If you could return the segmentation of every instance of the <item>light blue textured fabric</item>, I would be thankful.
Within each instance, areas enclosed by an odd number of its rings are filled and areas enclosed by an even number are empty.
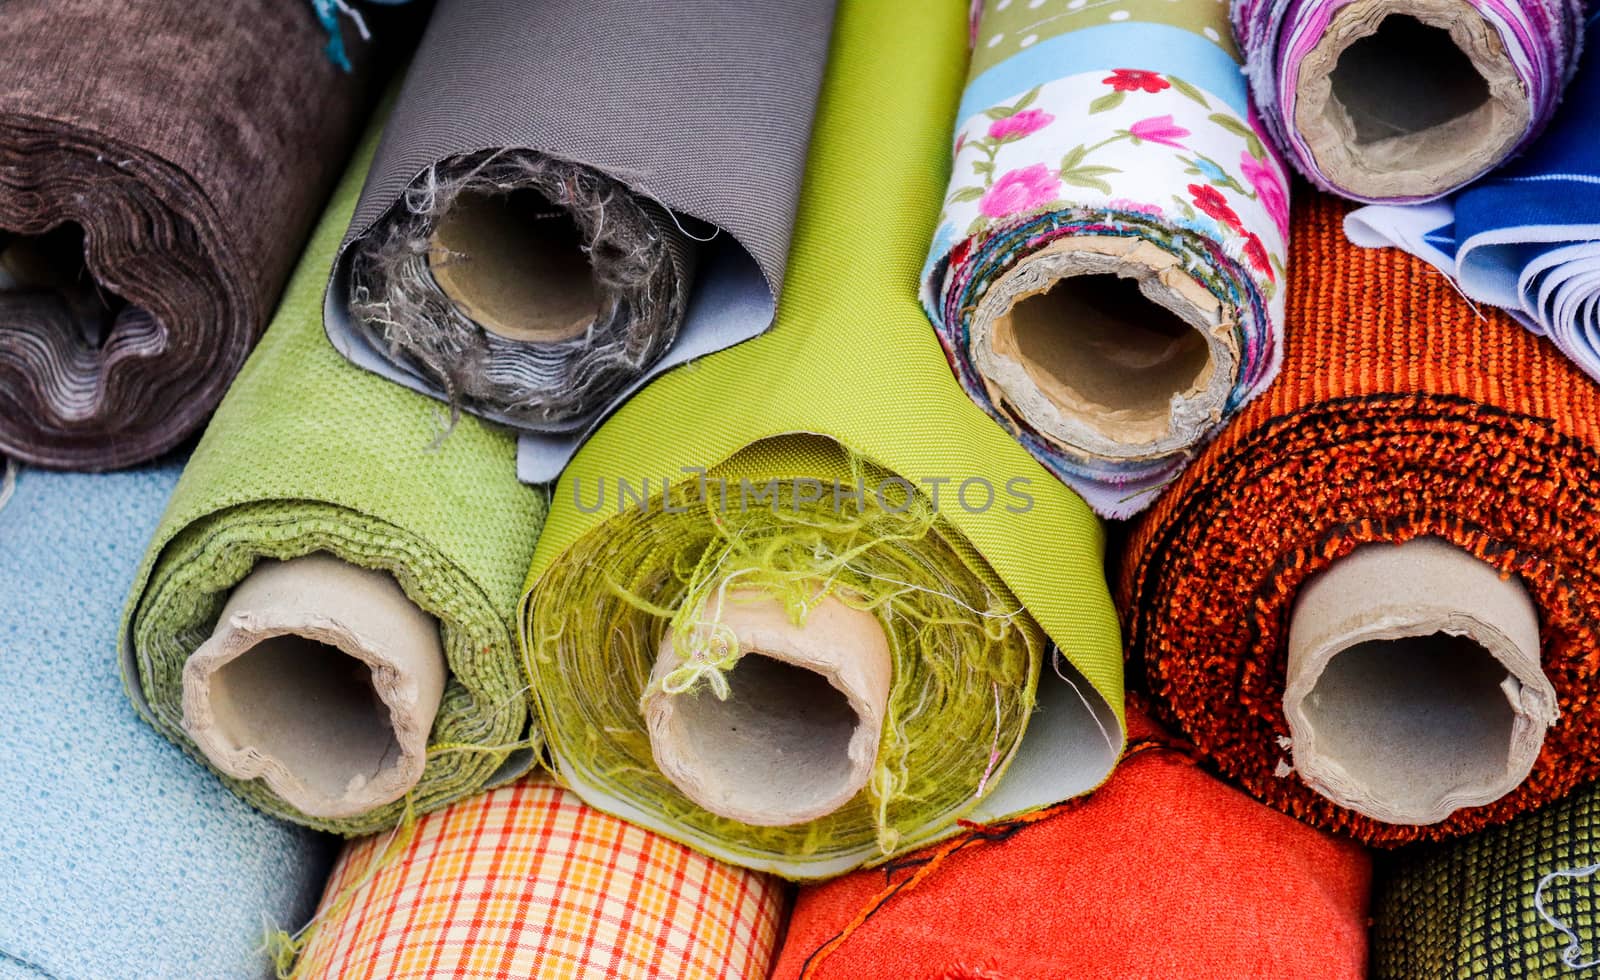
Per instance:
[[[267,818],[234,796],[206,770],[139,720],[125,697],[116,668],[117,618],[135,570],[181,470],[181,461],[103,475],[59,474],[24,468],[0,517],[0,977],[119,978],[236,978],[269,976],[272,968],[261,950],[268,925],[297,927],[313,910],[336,849],[333,839]]]

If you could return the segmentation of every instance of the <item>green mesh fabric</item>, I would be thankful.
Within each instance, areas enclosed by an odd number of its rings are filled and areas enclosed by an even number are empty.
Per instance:
[[[1595,976],[1597,968],[1573,969],[1562,958],[1578,964],[1600,961],[1600,920],[1596,899],[1600,873],[1558,876],[1539,886],[1552,872],[1583,872],[1600,863],[1600,785],[1594,785],[1544,809],[1453,842],[1420,845],[1388,854],[1378,867],[1373,906],[1373,976],[1382,980],[1527,980],[1542,978]],[[1547,917],[1566,926],[1567,934],[1538,913],[1535,895],[1540,895]]]
[[[375,127],[338,189],[265,336],[231,388],[186,469],[134,583],[121,631],[125,682],[140,712],[165,735],[195,753],[182,729],[181,672],[188,655],[209,635],[229,592],[260,559],[286,559],[319,551],[392,574],[408,596],[439,621],[451,676],[434,726],[424,775],[408,801],[417,812],[442,806],[532,763],[524,676],[510,624],[546,507],[544,494],[516,481],[514,438],[468,417],[452,423],[441,405],[349,364],[327,342],[322,325],[323,287],[377,141]],[[258,780],[224,779],[237,793],[263,810],[319,828],[351,835],[382,830],[400,821],[407,801],[398,801],[352,819],[314,819],[293,809]]]

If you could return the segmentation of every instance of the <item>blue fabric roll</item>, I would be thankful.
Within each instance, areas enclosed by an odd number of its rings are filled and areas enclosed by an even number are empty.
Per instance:
[[[1398,246],[1430,263],[1455,280],[1467,298],[1503,308],[1534,332],[1545,336],[1592,377],[1600,378],[1600,140],[1600,4],[1591,4],[1587,21],[1584,59],[1549,129],[1526,154],[1448,200],[1414,207],[1374,206],[1353,211],[1346,219],[1346,234],[1357,246]]]
[[[262,949],[268,925],[295,928],[311,914],[335,854],[334,840],[266,817],[231,794],[202,767],[137,719],[122,690],[116,667],[116,634],[123,597],[182,467],[179,460],[102,476],[23,470],[0,514],[0,772],[0,977],[117,978],[231,978],[271,976],[272,968]]]

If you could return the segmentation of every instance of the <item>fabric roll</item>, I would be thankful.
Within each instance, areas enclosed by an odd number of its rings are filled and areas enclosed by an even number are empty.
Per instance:
[[[1299,271],[1289,297],[1288,348],[1281,378],[1215,442],[1132,532],[1118,573],[1131,670],[1143,676],[1164,718],[1232,779],[1261,799],[1305,820],[1380,845],[1463,835],[1546,804],[1600,773],[1591,747],[1596,719],[1589,707],[1597,584],[1590,558],[1597,532],[1585,502],[1600,489],[1600,390],[1557,352],[1498,313],[1476,310],[1431,268],[1397,251],[1355,249],[1341,235],[1342,207],[1326,198],[1311,202],[1297,215],[1293,259]],[[1488,566],[1493,584],[1518,583],[1532,603],[1538,638],[1538,665],[1556,700],[1535,712],[1552,722],[1526,780],[1496,801],[1459,807],[1438,822],[1393,825],[1335,804],[1311,787],[1295,762],[1302,750],[1285,716],[1286,688],[1294,683],[1293,633],[1312,584],[1366,545],[1382,554],[1427,538]],[[1391,777],[1403,772],[1448,803],[1473,774],[1455,771],[1465,751],[1485,762],[1507,763],[1519,750],[1520,719],[1540,697],[1525,668],[1512,671],[1462,625],[1484,612],[1464,589],[1449,614],[1423,630],[1380,631],[1393,622],[1381,606],[1346,608],[1343,615],[1398,643],[1358,646],[1356,699],[1326,689],[1328,712],[1372,721],[1344,738],[1344,752],[1372,760]],[[1410,570],[1387,573],[1388,595],[1412,595],[1447,579]]]
[[[0,736],[7,745],[0,786],[0,976],[87,980],[104,977],[268,977],[272,971],[262,948],[267,926],[296,927],[308,918],[336,853],[333,839],[281,823],[251,809],[136,719],[104,661],[105,644],[115,629],[115,608],[179,475],[181,460],[96,477],[27,470],[18,475],[10,501],[0,506],[0,583],[8,597],[0,611]]]
[[[1245,52],[1252,93],[1275,144],[1318,186],[1356,200],[1371,202],[1424,201],[1464,187],[1528,146],[1546,126],[1577,66],[1582,39],[1583,0],[1241,0],[1232,4],[1232,24]]]
[[[365,571],[417,608],[408,612],[436,631],[449,666],[419,782],[402,798],[361,813],[319,818],[301,811],[263,779],[223,776],[230,788],[270,813],[339,833],[362,834],[393,826],[407,809],[423,813],[525,769],[538,748],[529,731],[525,684],[509,623],[546,505],[542,495],[516,481],[513,437],[468,419],[451,426],[438,405],[349,365],[329,346],[321,328],[322,288],[376,141],[374,133],[338,189],[261,347],[245,367],[193,455],[141,566],[125,612],[121,640],[124,676],[137,709],[164,734],[194,751],[188,732],[196,721],[185,702],[189,659],[219,634],[219,618],[239,585],[275,563],[317,557]],[[323,642],[257,684],[278,700],[240,696],[234,712],[259,717],[262,753],[270,742],[313,764],[345,760],[353,745],[348,729],[328,730],[350,711],[370,719],[386,678],[337,654],[362,652],[325,632],[341,625],[311,618],[310,626],[266,631],[313,636]],[[221,628],[247,629],[256,624],[231,615]],[[345,599],[344,585],[320,597]],[[341,709],[321,709],[337,693]]]
[[[1600,158],[1592,136],[1600,122],[1600,73],[1591,56],[1574,79],[1563,106],[1546,133],[1521,158],[1446,201],[1410,206],[1371,205],[1347,216],[1345,230],[1354,243],[1369,247],[1396,246],[1426,261],[1454,279],[1468,298],[1503,308],[1534,332],[1545,336],[1592,377],[1600,378],[1600,352],[1595,339],[1600,327],[1600,288],[1595,275],[1600,266]],[[1600,12],[1591,14],[1585,28],[1591,52],[1600,40]]]
[[[0,72],[0,449],[22,460],[55,467],[104,471],[156,457],[202,426],[260,335],[321,205],[350,149],[366,102],[365,70],[346,78],[321,55],[317,21],[306,5],[271,0],[197,6],[178,0],[11,0],[0,23],[0,47],[8,53]]]
[[[783,272],[832,12],[832,0],[698,0],[662,8],[619,1],[529,4],[514,0],[443,0],[422,43],[351,224],[328,294],[327,327],[336,346],[356,363],[467,411],[528,431],[523,474],[531,483],[552,481],[579,442],[612,406],[659,370],[754,336],[769,327]]]
[[[1473,980],[1492,977],[1510,980],[1585,975],[1600,963],[1600,952],[1595,948],[1597,918],[1594,875],[1600,871],[1600,791],[1590,785],[1555,805],[1459,841],[1419,845],[1387,855],[1377,863],[1373,897],[1372,976],[1378,980]]]
[[[650,978],[666,976],[765,980],[775,951],[787,897],[782,883],[765,875],[732,868],[584,805],[576,796],[542,778],[532,777],[460,802],[423,818],[405,838],[382,836],[349,843],[330,881],[294,973],[301,978],[420,978],[573,977]]]
[[[896,862],[884,871],[864,871],[800,890],[773,976],[777,980],[888,976],[907,978],[1089,976],[1100,978],[1195,977],[1311,977],[1357,980],[1366,976],[1369,857],[1359,846],[1321,834],[1261,805],[1204,773],[1138,711],[1129,706],[1129,755],[1110,781],[1089,797],[1002,827],[991,827]],[[1051,895],[1073,897],[1070,901],[1040,900]]]
[[[1283,262],[1289,208],[1284,170],[1255,128],[1224,10],[1207,0],[1084,5],[1063,0],[1024,4],[987,0],[976,25],[968,81],[956,118],[953,174],[923,279],[923,300],[958,378],[970,396],[1101,514],[1123,518],[1144,508],[1227,419],[1270,381],[1280,360]]]
[[[559,778],[588,803],[733,864],[816,879],[886,858],[955,831],[957,819],[988,821],[1084,793],[1105,778],[1121,747],[1120,643],[1101,568],[1104,532],[1087,507],[977,410],[954,383],[915,298],[918,243],[936,218],[945,135],[965,64],[966,6],[949,0],[911,19],[891,0],[862,0],[839,11],[781,308],[770,333],[659,377],[626,403],[581,450],[554,490],[550,520],[537,547],[522,611],[523,642],[542,728]],[[803,814],[856,776],[859,759],[871,765],[866,787],[825,815]],[[823,652],[846,647],[850,666],[890,670],[849,679]],[[754,798],[762,822],[733,815]],[[869,719],[885,704],[881,728]]]

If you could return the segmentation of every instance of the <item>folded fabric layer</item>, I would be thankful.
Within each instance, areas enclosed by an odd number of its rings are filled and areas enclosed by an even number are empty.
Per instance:
[[[1600,154],[1593,137],[1600,120],[1600,70],[1590,58],[1574,79],[1566,101],[1546,132],[1524,156],[1447,201],[1411,206],[1369,206],[1347,216],[1345,228],[1353,243],[1369,247],[1397,246],[1430,263],[1454,279],[1469,298],[1504,308],[1535,333],[1543,334],[1592,377],[1600,378],[1600,194]],[[1586,31],[1590,47],[1600,42],[1600,11],[1588,19]]]
[[[114,631],[116,605],[180,473],[177,461],[96,478],[25,470],[0,510],[0,586],[7,598],[0,616],[0,735],[7,747],[0,780],[0,976],[85,980],[102,977],[266,977],[272,971],[261,949],[267,925],[296,926],[309,916],[335,852],[334,840],[267,818],[231,795],[201,768],[138,721],[104,663],[105,646]]]
[[[1600,488],[1600,390],[1548,345],[1496,313],[1482,317],[1423,263],[1395,251],[1355,249],[1340,233],[1341,207],[1324,197],[1297,214],[1285,364],[1279,380],[1216,441],[1133,531],[1119,571],[1131,669],[1142,672],[1164,718],[1252,794],[1307,821],[1379,844],[1455,836],[1503,822],[1600,775],[1592,744],[1598,719],[1589,707],[1599,587],[1590,557],[1600,535],[1589,504]],[[1400,824],[1376,818],[1386,801],[1433,813]]]
[[[1469,183],[1528,146],[1549,121],[1578,63],[1584,0],[1234,0],[1232,22],[1246,54],[1252,93],[1274,141],[1305,175],[1321,187],[1364,202],[1435,199]]]
[[[1378,863],[1373,897],[1372,976],[1378,980],[1510,980],[1585,975],[1600,963],[1596,929],[1599,924],[1594,876],[1600,869],[1600,787],[1590,786],[1547,808],[1456,842],[1418,845],[1387,856]]]
[[[770,333],[660,377],[624,405],[581,450],[557,486],[523,601],[523,641],[546,740],[560,778],[589,803],[733,863],[804,879],[840,873],[955,831],[957,819],[991,820],[1084,793],[1105,777],[1121,746],[1118,638],[1100,563],[1103,531],[1088,509],[968,402],[952,379],[917,303],[915,242],[925,238],[936,212],[945,124],[959,91],[966,8],[951,0],[908,20],[891,0],[862,0],[840,10],[781,309]],[[873,181],[860,180],[862,160],[871,161]]]
[[[832,12],[832,0],[694,0],[659,8],[616,0],[530,4],[515,0],[443,0],[430,24],[355,213],[328,292],[327,327],[336,347],[361,366],[477,414],[529,431],[524,474],[531,483],[552,481],[583,437],[611,407],[654,373],[767,330],[781,282]]]
[[[1203,773],[1132,707],[1128,713],[1130,756],[1108,783],[1090,796],[1028,821],[978,832],[897,862],[883,872],[866,871],[800,890],[773,979],[887,976],[906,978],[1088,976],[1103,978],[1193,977],[1198,978],[1277,977],[1364,978],[1369,860],[1362,848],[1323,835],[1261,805]]]
[[[307,978],[424,978],[569,977],[652,978],[657,977],[766,978],[774,954],[786,901],[783,884],[767,876],[729,867],[584,805],[577,797],[542,778],[531,777],[431,813],[402,838],[376,837],[348,844],[330,881],[294,975]]]
[[[329,65],[319,50],[317,21],[305,6],[273,0],[197,5],[175,0],[11,0],[0,23],[0,172],[0,448],[20,459],[50,466],[103,470],[153,458],[199,428],[259,337],[309,229],[356,135],[366,86]]]
[[[1103,515],[1122,518],[1143,509],[1219,426],[1270,381],[1280,357],[1281,295],[1288,203],[1284,170],[1254,129],[1224,10],[1209,0],[1121,4],[1114,10],[1061,0],[1024,4],[987,0],[977,24],[967,90],[957,114],[954,174],[924,275],[923,299],[957,375],[971,397]]]
[[[395,825],[405,811],[435,808],[527,767],[538,744],[528,742],[526,690],[509,623],[545,505],[542,495],[516,481],[513,438],[469,419],[451,426],[437,404],[351,366],[329,346],[321,328],[322,288],[376,141],[374,133],[336,193],[261,347],[241,373],[191,459],[134,584],[122,630],[123,671],[136,706],[160,731],[194,751],[198,739],[231,788],[256,805],[281,816],[350,835]]]

